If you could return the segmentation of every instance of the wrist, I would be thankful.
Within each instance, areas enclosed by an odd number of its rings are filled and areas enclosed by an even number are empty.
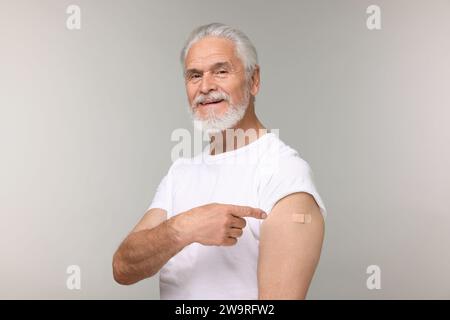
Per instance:
[[[173,234],[175,240],[183,246],[186,246],[194,242],[192,238],[192,234],[189,230],[187,220],[189,211],[182,213],[177,215],[169,219],[168,220],[168,226],[171,230]]]

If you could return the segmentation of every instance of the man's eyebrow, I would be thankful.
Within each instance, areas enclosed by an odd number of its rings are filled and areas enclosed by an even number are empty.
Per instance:
[[[190,68],[192,69],[187,69],[185,72],[186,76],[187,74],[198,73],[202,73],[202,71],[194,68]]]
[[[218,62],[214,64],[213,64],[211,68],[212,69],[216,69],[222,67],[226,67],[230,68],[233,66],[228,62]]]
[[[226,62],[220,62],[214,63],[211,67],[211,69],[216,69],[221,67],[225,67],[230,68],[233,66],[230,63],[225,61]],[[195,68],[190,68],[185,71],[185,74],[200,73],[202,73],[202,71]]]

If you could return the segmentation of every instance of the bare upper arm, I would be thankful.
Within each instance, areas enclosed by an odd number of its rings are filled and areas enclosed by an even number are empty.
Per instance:
[[[131,233],[140,231],[146,229],[151,229],[157,226],[166,220],[167,220],[167,211],[159,208],[153,208],[148,210],[134,228],[131,232]]]
[[[323,217],[317,204],[311,195],[304,192],[292,194],[280,200],[273,208],[269,215],[263,222],[261,226],[258,265],[258,283],[260,299],[304,299],[319,259],[324,235],[324,224]],[[303,223],[294,221],[301,221],[296,215],[293,219],[293,214],[302,214],[308,216]]]

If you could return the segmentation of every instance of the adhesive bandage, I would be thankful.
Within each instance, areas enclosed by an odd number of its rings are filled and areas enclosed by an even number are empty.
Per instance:
[[[301,223],[303,224],[307,223],[311,223],[312,218],[310,214],[297,213],[293,213],[291,217],[293,222]]]

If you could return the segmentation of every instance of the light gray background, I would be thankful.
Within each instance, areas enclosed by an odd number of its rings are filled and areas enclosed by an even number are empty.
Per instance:
[[[313,169],[318,189],[327,207],[326,238],[321,260],[309,292],[310,299],[450,298],[450,217],[449,213],[450,195],[450,1],[58,1],[11,1],[0,1],[0,298],[82,299],[99,298],[159,298],[157,276],[126,288],[113,283],[111,267],[112,255],[121,240],[141,217],[151,202],[156,187],[170,165],[171,133],[175,128],[192,128],[186,109],[187,102],[178,57],[183,41],[195,26],[215,21],[231,24],[245,31],[258,49],[262,74],[262,87],[256,102],[257,113],[266,126],[280,129],[280,137],[297,150]],[[382,30],[370,32],[366,27],[366,8],[371,4],[380,5],[382,12]],[[82,28],[78,31],[66,30],[66,7],[71,4],[80,5],[82,12]],[[82,288],[77,292],[66,289],[67,265],[78,264],[82,271]],[[366,267],[373,264],[380,265],[382,290],[366,289]]]

